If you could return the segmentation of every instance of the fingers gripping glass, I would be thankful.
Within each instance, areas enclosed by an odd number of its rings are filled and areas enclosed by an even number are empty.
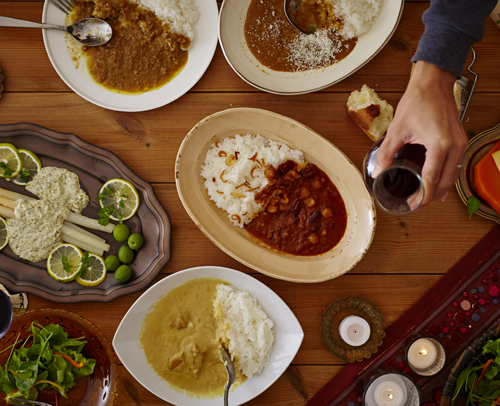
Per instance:
[[[404,215],[412,213],[421,206],[425,195],[425,188],[421,175],[424,162],[426,149],[421,145],[406,144],[395,154],[392,165],[385,169],[374,179],[372,175],[375,167],[377,152],[382,143],[384,138],[374,144],[365,158],[363,164],[363,174],[366,186],[374,198],[378,206],[387,213],[394,215]]]

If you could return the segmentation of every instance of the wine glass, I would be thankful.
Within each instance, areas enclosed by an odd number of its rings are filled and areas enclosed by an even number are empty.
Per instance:
[[[13,307],[10,298],[4,291],[0,289],[0,339],[6,334],[10,327],[13,319]]]
[[[426,150],[424,146],[416,144],[406,144],[395,154],[392,165],[380,172],[375,180],[372,176],[376,161],[376,154],[384,139],[383,138],[374,143],[364,160],[363,165],[363,176],[367,187],[379,207],[386,212],[393,215],[406,215],[411,213],[420,207],[425,195],[425,188],[421,175],[425,157]]]

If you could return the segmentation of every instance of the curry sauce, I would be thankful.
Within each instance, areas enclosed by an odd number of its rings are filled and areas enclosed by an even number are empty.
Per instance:
[[[219,343],[217,332],[218,323],[214,315],[214,307],[213,303],[217,295],[216,287],[225,281],[212,278],[201,278],[192,280],[172,290],[157,303],[154,308],[147,316],[142,329],[141,342],[148,361],[159,375],[171,384],[174,388],[186,391],[189,395],[199,397],[214,397],[222,395],[227,378],[227,373],[218,353]],[[247,379],[236,367],[236,387]]]
[[[88,72],[95,81],[110,90],[122,93],[143,93],[163,86],[175,77],[187,63],[190,39],[182,35],[170,31],[168,25],[163,23],[154,13],[126,0],[90,0],[76,0],[76,7],[69,17],[71,24],[83,18],[95,17],[107,21],[112,27],[113,35],[110,41],[105,45],[93,47],[82,46],[82,52],[86,59]]]

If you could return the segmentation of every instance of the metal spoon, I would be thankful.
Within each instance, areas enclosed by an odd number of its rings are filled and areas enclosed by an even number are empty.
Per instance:
[[[225,386],[224,401],[224,406],[228,406],[228,400],[229,390],[232,385],[235,381],[235,370],[234,365],[231,358],[227,352],[223,347],[219,347],[219,353],[222,361],[227,371],[228,375],[228,380]]]
[[[302,12],[299,3],[301,3],[301,0],[284,0],[284,7],[286,16],[290,23],[298,29],[305,34],[311,34],[317,31],[317,21],[315,16],[311,15],[305,16]]]
[[[68,32],[70,34],[78,41],[83,44],[89,46],[97,46],[106,44],[111,39],[112,33],[112,29],[110,25],[103,20],[95,18],[86,18],[78,21],[72,25],[68,26],[64,26],[40,23],[0,16],[0,26],[7,27],[38,28],[54,29]]]

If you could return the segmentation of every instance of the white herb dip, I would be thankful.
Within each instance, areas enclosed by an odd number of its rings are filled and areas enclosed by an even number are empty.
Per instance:
[[[9,235],[9,244],[15,254],[22,258],[33,262],[37,262],[47,258],[52,250],[63,242],[61,228],[70,210],[80,214],[89,202],[89,196],[80,188],[79,177],[74,173],[62,168],[50,167],[44,167],[33,179],[32,183],[25,188],[37,196],[42,200],[24,199],[18,199],[15,211],[15,218],[7,219],[7,227]]]

